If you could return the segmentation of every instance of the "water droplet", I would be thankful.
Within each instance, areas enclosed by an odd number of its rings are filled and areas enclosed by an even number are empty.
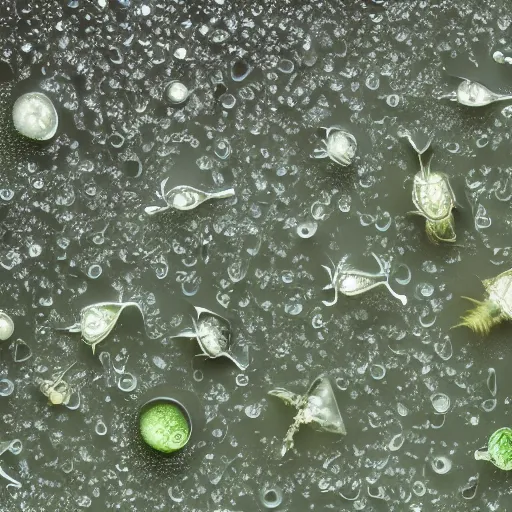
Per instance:
[[[433,393],[430,398],[433,406],[437,413],[443,414],[447,412],[450,408],[450,398],[446,394],[442,393]]]
[[[394,107],[398,106],[400,99],[399,95],[395,94],[392,94],[387,96],[386,101],[389,106],[394,108]]]
[[[286,59],[282,59],[277,65],[277,69],[283,73],[289,74],[293,72],[294,70],[294,63],[290,60]]]
[[[95,429],[96,434],[100,435],[101,436],[105,435],[107,432],[107,427],[105,423],[101,420],[98,420],[96,424]]]
[[[488,372],[487,385],[490,392],[493,397],[495,397],[497,392],[497,386],[496,373],[494,368],[489,368]]]
[[[239,386],[243,387],[247,385],[249,381],[249,377],[243,374],[238,374],[236,377],[236,384]]]
[[[128,392],[134,391],[137,385],[137,378],[133,375],[129,373],[123,373],[120,377],[118,381],[118,387],[121,391]]]
[[[397,406],[397,410],[399,415],[403,417],[407,416],[409,413],[409,411],[407,407],[401,403],[398,403]]]
[[[375,380],[379,380],[383,379],[386,374],[386,368],[383,366],[379,364],[372,364],[370,367],[370,374]]]
[[[370,73],[366,79],[365,82],[366,87],[367,87],[371,90],[377,90],[380,84],[380,80],[379,76],[375,73]]]
[[[102,272],[102,268],[99,264],[94,264],[89,267],[87,274],[91,279],[96,279],[101,276]]]
[[[230,36],[230,34],[226,31],[222,29],[217,29],[211,33],[210,38],[212,42],[218,44],[223,42],[227,40]]]
[[[230,109],[234,107],[236,103],[236,99],[232,94],[228,93],[224,93],[219,99],[223,107],[227,109]]]
[[[297,234],[302,238],[310,238],[315,234],[318,227],[318,226],[317,222],[312,221],[310,222],[306,222],[302,223],[297,226]]]
[[[420,497],[424,495],[426,492],[426,487],[424,483],[420,481],[415,481],[412,486],[413,493]]]
[[[14,389],[14,385],[13,382],[6,378],[2,379],[0,379],[0,395],[1,397],[5,397],[9,396],[13,393]]]
[[[450,471],[452,466],[452,462],[447,457],[443,456],[437,456],[432,459],[431,464],[432,469],[438,474],[445,474]]]
[[[260,492],[260,498],[263,505],[265,507],[268,509],[273,509],[278,507],[282,504],[283,496],[281,489],[275,486],[272,487],[267,487],[263,488]]]
[[[490,412],[494,410],[497,404],[497,400],[495,399],[486,399],[481,405],[482,409],[487,412]]]

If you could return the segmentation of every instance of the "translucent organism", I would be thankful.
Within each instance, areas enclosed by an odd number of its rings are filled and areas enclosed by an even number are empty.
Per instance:
[[[171,453],[181,449],[187,444],[190,438],[192,430],[190,424],[190,419],[183,408],[176,403],[157,403],[149,406],[141,413],[139,424],[141,436],[146,443],[154,449],[164,453]]]
[[[0,458],[6,451],[10,451],[12,454],[17,455],[22,452],[22,443],[20,439],[16,439],[11,441],[0,442]],[[0,476],[7,480],[9,482],[6,487],[21,488],[21,483],[12,478],[6,474],[4,470],[0,466]]]
[[[512,269],[511,269],[500,274],[494,278],[483,280],[482,283],[488,296],[483,302],[467,297],[463,297],[475,304],[476,307],[470,310],[461,318],[461,322],[454,327],[464,326],[469,328],[475,332],[482,335],[486,335],[490,332],[491,328],[505,320],[512,320]]]
[[[14,125],[20,134],[28,138],[42,141],[51,139],[56,133],[58,126],[58,114],[51,100],[45,94],[37,92],[31,92],[23,95],[18,98],[14,104],[13,109],[13,119]]]
[[[190,186],[176,186],[165,193],[165,188],[168,178],[161,182],[161,196],[168,205],[163,207],[157,206],[149,206],[145,208],[145,212],[149,215],[153,215],[167,210],[171,208],[185,211],[195,208],[207,200],[228,198],[235,195],[235,190],[231,188],[216,192],[208,192],[200,190]]]
[[[436,172],[430,172],[430,161],[424,167],[423,156],[430,146],[432,140],[429,140],[425,146],[420,148],[413,140],[410,134],[406,131],[405,136],[418,154],[421,170],[414,176],[412,199],[417,210],[411,213],[419,215],[426,219],[426,232],[429,239],[436,244],[440,242],[455,242],[456,238],[453,214],[451,210],[455,207],[456,199],[448,178],[445,174]]]
[[[339,292],[347,296],[355,296],[381,285],[385,286],[392,295],[399,300],[403,305],[407,305],[407,297],[396,293],[391,287],[389,283],[389,279],[390,275],[383,262],[378,256],[372,253],[379,266],[379,272],[375,273],[370,273],[356,269],[346,262],[347,257],[343,258],[332,270],[329,266],[322,265],[329,275],[330,283],[322,289],[334,289],[335,295],[333,301],[322,301],[327,306],[331,306],[337,303]]]
[[[326,138],[322,141],[325,147],[320,149],[314,149],[314,158],[324,158],[329,157],[335,162],[342,166],[349,166],[353,161],[357,148],[357,142],[354,136],[350,133],[342,128],[337,126],[326,128],[322,128],[326,130]]]
[[[165,90],[166,97],[170,103],[174,105],[178,105],[184,102],[188,99],[190,93],[187,87],[182,83],[178,81],[171,81],[167,86]]]
[[[196,338],[203,353],[202,356],[212,359],[224,356],[232,360],[241,370],[245,370],[248,366],[248,350],[245,351],[243,360],[233,354],[232,350],[234,345],[232,340],[231,331],[231,325],[227,319],[207,309],[199,307],[195,307],[197,318],[193,318],[193,329],[188,328],[182,331],[172,338],[181,337]]]
[[[507,427],[499,429],[493,433],[489,439],[487,450],[484,449],[476,450],[474,456],[476,460],[484,460],[492,462],[497,468],[508,471],[512,469],[512,429]]]
[[[71,386],[65,381],[63,379],[65,375],[76,363],[74,362],[64,370],[53,375],[51,379],[37,379],[40,391],[47,397],[52,405],[66,405],[68,404],[73,393]]]
[[[475,107],[485,106],[498,101],[510,100],[512,99],[512,95],[506,95],[494,93],[482,84],[466,79],[464,79],[458,87],[456,92],[440,97],[442,98],[446,98],[466,106]]]
[[[136,307],[143,317],[143,313],[139,304],[132,302],[117,303],[115,302],[106,302],[102,303],[98,303],[87,306],[80,311],[80,321],[68,327],[59,328],[57,329],[72,332],[81,332],[82,337],[86,344],[91,346],[94,354],[96,345],[105,339],[110,333],[116,324],[123,310],[129,307]]]
[[[316,430],[343,435],[347,433],[345,427],[331,384],[327,376],[321,375],[312,382],[306,393],[302,396],[282,388],[276,388],[270,391],[269,394],[277,397],[284,401],[287,405],[294,407],[298,410],[293,422],[287,432],[281,452],[282,456],[295,445],[293,439],[295,434],[303,424],[311,424]]]
[[[0,341],[4,341],[10,338],[14,331],[14,323],[12,319],[8,314],[1,310],[0,311]]]

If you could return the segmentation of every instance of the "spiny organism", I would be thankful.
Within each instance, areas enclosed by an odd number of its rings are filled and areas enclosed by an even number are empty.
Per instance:
[[[465,315],[461,317],[461,322],[454,327],[464,326],[469,328],[478,334],[487,335],[493,326],[497,325],[505,320],[512,320],[512,268],[500,274],[496,278],[487,279],[482,281],[484,287],[488,297],[484,301],[480,301],[467,297],[463,297],[475,304],[476,307],[468,311]]]

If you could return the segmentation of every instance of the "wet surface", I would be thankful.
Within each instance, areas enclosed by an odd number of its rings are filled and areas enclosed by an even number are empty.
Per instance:
[[[498,56],[512,56],[510,6],[505,2],[353,2],[345,6],[315,1],[301,8],[288,1],[256,5],[220,0],[204,2],[78,0],[38,2],[8,0],[0,8],[0,277],[3,285],[0,306],[15,320],[14,336],[0,345],[0,409],[2,420],[0,510],[97,510],[178,510],[189,511],[317,510],[418,511],[507,510],[511,499],[507,473],[473,457],[498,427],[510,426],[510,324],[502,323],[485,340],[464,328],[449,330],[470,305],[460,295],[483,299],[482,280],[510,268],[511,197],[510,156],[512,108],[507,101],[473,109],[439,97],[455,91],[463,75],[502,95],[512,92],[512,66]],[[425,235],[425,220],[411,215],[413,177],[419,170],[417,155],[403,136],[405,129],[420,139],[433,135],[432,169],[448,174],[458,205],[454,211],[457,245],[432,245]],[[280,459],[282,443],[295,411],[267,392],[280,387],[300,395],[320,373],[329,375],[348,435],[316,432],[306,425],[294,436],[295,447]],[[137,430],[139,408],[151,399],[172,396],[189,409],[193,425],[192,439],[183,451],[170,457],[155,453],[141,443]],[[205,359],[196,339],[172,337],[190,326],[195,306],[212,310],[229,320],[235,350],[249,349],[249,366],[243,372],[227,358]],[[54,102],[60,121],[55,139],[42,143],[24,140],[14,132],[11,115],[15,98],[28,91],[42,91]],[[326,269],[346,256],[355,269],[377,273],[373,252],[388,266],[390,287],[408,299],[404,306],[382,285],[354,298],[341,295],[333,306]],[[81,309],[95,302],[138,302],[143,312],[128,308],[94,354],[79,335],[54,329],[78,322]],[[207,191],[235,188],[235,197],[209,200],[191,211],[169,210],[150,217],[143,208],[166,203],[157,193],[166,177],[168,190],[182,184]],[[354,134],[358,149],[348,168],[314,156],[331,125]],[[64,378],[75,392],[68,405],[49,405],[37,384],[75,363]],[[185,104],[171,105],[164,94],[171,80],[182,82],[191,93]]]

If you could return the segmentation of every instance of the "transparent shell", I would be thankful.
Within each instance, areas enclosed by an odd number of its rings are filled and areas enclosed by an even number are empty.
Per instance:
[[[492,302],[496,303],[501,310],[502,314],[506,315],[510,319],[512,319],[512,269],[510,269],[491,279],[484,280],[483,284],[489,296],[489,298]]]
[[[455,198],[447,176],[440,173],[432,173],[426,174],[419,172],[414,176],[413,193],[413,201],[418,211],[428,219],[433,221],[446,219],[450,215],[451,211],[455,204]]]

